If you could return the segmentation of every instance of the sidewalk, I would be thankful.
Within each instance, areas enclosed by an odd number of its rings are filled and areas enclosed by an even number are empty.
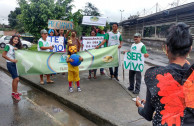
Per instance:
[[[99,75],[99,71],[98,69],[97,79],[90,79],[92,80],[87,79],[88,75],[88,71],[80,72],[80,85],[83,92],[77,92],[75,87],[73,93],[69,93],[68,88],[67,73],[64,75],[58,74],[51,78],[56,82],[54,84],[50,84],[40,85],[39,82],[39,75],[29,75],[21,77],[20,79],[25,81],[29,84],[53,96],[58,100],[63,103],[70,108],[79,113],[90,120],[94,122],[98,125],[104,126],[108,125],[127,126],[151,126],[151,122],[145,120],[138,114],[137,109],[134,102],[129,92],[122,86],[114,80],[111,80],[108,76],[104,75],[104,76]],[[6,70],[6,61],[0,56],[0,68]]]

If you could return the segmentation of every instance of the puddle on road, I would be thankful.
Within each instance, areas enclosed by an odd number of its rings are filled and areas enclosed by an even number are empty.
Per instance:
[[[27,106],[34,106],[33,108],[37,109],[39,111],[41,110],[43,112],[47,113],[53,117],[59,122],[65,126],[96,126],[96,125],[82,116],[70,109],[54,99],[53,97],[49,96],[44,93],[40,91],[35,89],[28,86],[25,83],[21,82],[23,83],[19,83],[19,88],[18,86],[19,92],[20,92],[24,95],[21,96],[21,100],[18,104],[18,107],[21,109],[26,107]],[[8,88],[9,86],[9,91],[7,92],[11,92],[11,81],[12,81],[11,77],[6,74],[2,71],[0,70],[1,83],[2,81]],[[6,94],[7,95],[10,93]],[[38,109],[36,108],[40,108]],[[31,114],[30,112],[29,114]]]

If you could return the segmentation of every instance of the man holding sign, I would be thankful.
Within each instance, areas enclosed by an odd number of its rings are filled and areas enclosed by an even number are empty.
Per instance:
[[[104,45],[105,42],[107,42],[109,47],[110,46],[118,45],[119,50],[120,49],[122,45],[122,37],[120,33],[120,32],[117,31],[118,27],[118,25],[119,24],[115,23],[112,25],[112,29],[113,29],[111,32],[107,33],[106,37],[105,38],[102,43],[97,46],[96,49],[97,49],[103,45]],[[113,73],[113,69],[112,67],[110,68],[109,69],[111,77],[111,78],[115,78],[118,82],[119,81],[118,76],[118,67],[120,66],[116,67],[115,66],[115,70]],[[119,53],[120,51],[118,50],[119,55],[121,53]]]
[[[147,53],[145,45],[141,42],[141,35],[140,33],[136,33],[134,36],[134,41],[136,42],[132,44],[130,52],[128,52],[125,54],[124,61],[124,65],[125,69],[129,69],[129,78],[130,86],[128,88],[129,91],[133,91],[134,94],[139,94],[140,90],[141,80],[141,72],[143,72],[144,66],[144,56],[145,58],[149,57],[149,54]],[[134,77],[136,73],[136,81],[135,92],[134,89]]]

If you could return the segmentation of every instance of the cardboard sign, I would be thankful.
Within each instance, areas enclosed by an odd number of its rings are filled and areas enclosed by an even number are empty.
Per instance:
[[[62,29],[66,30],[73,29],[73,23],[71,21],[57,20],[48,20],[48,28],[51,29]]]
[[[101,26],[106,26],[106,18],[105,17],[91,16],[83,16],[82,24],[88,25]]]
[[[86,50],[93,49],[101,43],[104,39],[104,37],[103,36],[95,37],[97,36],[93,37],[83,37],[83,50]]]
[[[144,54],[140,53],[132,52],[127,52],[126,54],[125,52],[124,61],[124,68],[127,69],[137,71],[143,72],[144,66]]]
[[[47,41],[50,45],[51,46],[55,47],[54,48],[54,49],[50,51],[52,52],[59,52],[64,51],[65,47],[66,47],[65,44],[65,37],[57,36],[49,36],[47,37]]]

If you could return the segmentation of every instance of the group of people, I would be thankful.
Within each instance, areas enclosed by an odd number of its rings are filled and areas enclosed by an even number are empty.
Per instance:
[[[142,100],[137,97],[136,101],[136,105],[138,109],[139,114],[149,121],[153,120],[153,126],[164,125],[175,125],[177,126],[182,125],[186,125],[190,126],[194,125],[194,101],[189,100],[184,98],[188,96],[189,98],[194,100],[191,96],[194,96],[194,90],[188,90],[192,86],[194,78],[190,78],[189,82],[191,85],[186,87],[185,84],[192,73],[194,67],[193,65],[191,69],[189,63],[186,59],[192,49],[192,43],[193,41],[191,36],[189,33],[189,26],[184,23],[178,23],[177,25],[173,25],[169,30],[169,33],[166,41],[165,46],[167,52],[166,54],[169,60],[169,65],[163,67],[159,66],[148,69],[145,74],[145,81],[147,88],[146,100]],[[67,45],[67,50],[68,54],[67,59],[68,67],[68,71],[69,91],[73,93],[72,82],[77,82],[77,90],[81,91],[79,80],[79,66],[73,66],[69,63],[73,62],[73,59],[71,59],[71,55],[79,52],[81,47],[81,43],[76,36],[76,32],[72,30],[70,36],[68,37],[70,30],[64,35],[64,30],[60,29],[59,33],[55,30],[51,29],[47,32],[44,28],[41,32],[41,37],[38,41],[38,51],[45,51],[47,52],[53,49],[53,47],[46,45],[46,39],[48,35],[53,36],[61,36],[67,38],[63,45]],[[20,94],[17,89],[19,80],[16,67],[17,60],[15,59],[15,55],[14,51],[23,48],[19,37],[15,35],[10,39],[9,45],[7,44],[2,55],[6,59],[7,63],[7,68],[11,75],[13,79],[12,84],[12,97],[17,100],[20,100]],[[89,35],[94,36],[103,36],[104,40],[95,48],[97,49],[102,47],[102,45],[105,47],[117,45],[119,50],[122,46],[123,41],[121,35],[118,31],[118,24],[114,23],[112,26],[112,31],[105,34],[103,27],[99,27],[98,30],[94,28]],[[129,82],[130,84],[128,88],[129,91],[133,91],[134,94],[139,94],[141,82],[141,72],[139,71],[129,70]],[[139,33],[134,34],[134,42],[129,50],[133,52],[138,52],[144,54],[145,59],[150,55],[147,53],[145,45],[141,41],[141,34]],[[109,68],[111,78],[115,78],[119,82],[118,75],[118,66],[114,68]],[[96,78],[96,69],[92,70],[89,70],[89,74],[88,79],[91,79],[92,72],[94,72],[94,78]],[[55,82],[50,79],[50,75],[46,75],[47,77],[47,83],[51,83]],[[40,75],[40,83],[44,85],[43,76],[44,75]],[[103,75],[105,70],[102,67],[99,72]],[[82,62],[84,59],[81,57],[78,58]],[[136,79],[136,85],[134,88],[135,77]],[[188,89],[187,91],[182,89]],[[177,88],[182,87],[184,88]]]

